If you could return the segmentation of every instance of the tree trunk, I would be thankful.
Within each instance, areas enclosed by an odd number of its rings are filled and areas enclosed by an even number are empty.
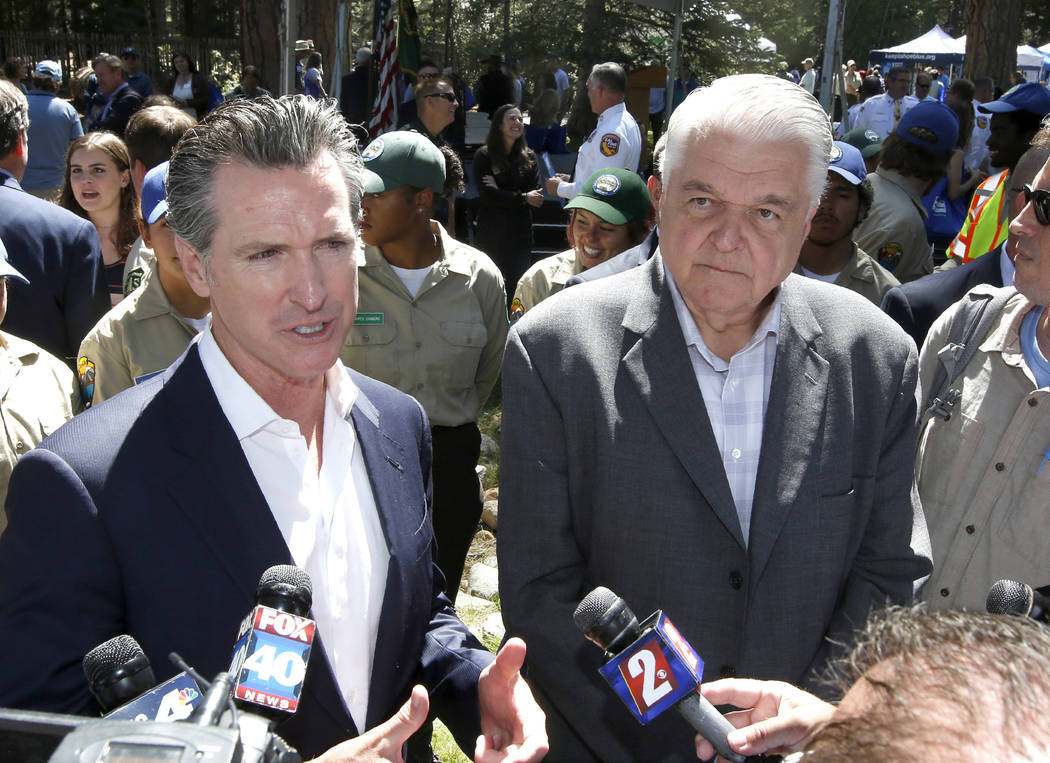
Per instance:
[[[282,39],[280,22],[284,8],[281,0],[242,0],[242,61],[244,65],[259,66],[263,87],[278,95],[281,81],[281,51]]]
[[[967,9],[965,65],[967,76],[971,81],[974,77],[989,76],[995,80],[997,86],[1007,91],[1012,85],[1013,74],[1016,70],[1016,49],[1019,43],[1023,0],[969,0]]]
[[[585,4],[577,81],[575,85],[575,93],[567,126],[568,135],[575,144],[581,143],[594,128],[598,117],[592,113],[587,93],[586,81],[592,67],[600,61],[602,41],[605,37],[602,30],[605,13],[605,0],[586,0]]]

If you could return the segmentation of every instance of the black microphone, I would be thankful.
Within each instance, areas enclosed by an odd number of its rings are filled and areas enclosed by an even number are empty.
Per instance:
[[[1044,624],[1050,624],[1050,599],[1026,584],[1010,580],[1000,580],[993,585],[989,591],[986,601],[986,609],[988,613],[1025,616]]]
[[[149,660],[136,640],[130,635],[123,634],[112,638],[89,651],[81,661],[90,691],[105,714],[153,688],[156,682]]]
[[[297,709],[316,628],[308,613],[312,603],[312,586],[308,573],[293,565],[276,565],[267,569],[260,578],[256,593],[256,604],[240,626],[229,672],[234,677],[233,694],[250,711],[278,722],[290,716]]]
[[[673,705],[690,725],[712,744],[722,757],[734,763],[743,763],[747,757],[731,750],[726,735],[735,728],[698,690],[702,674],[702,662],[691,647],[660,610],[640,624],[624,600],[605,587],[597,587],[581,601],[573,615],[574,623],[587,638],[606,651],[609,658],[600,671],[628,708],[642,724],[646,724]]]

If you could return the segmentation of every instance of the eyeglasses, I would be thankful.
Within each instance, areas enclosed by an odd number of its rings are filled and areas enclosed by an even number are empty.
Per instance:
[[[1036,218],[1039,223],[1044,226],[1050,226],[1050,190],[1042,189],[1034,189],[1029,185],[1025,184],[1021,190],[1024,194],[1026,205],[1031,203],[1035,212]]]
[[[419,79],[432,79],[438,77],[438,73],[421,73],[418,75]]]
[[[441,92],[429,94],[424,97],[430,98],[434,97],[441,98],[451,103],[456,102],[456,98],[454,94],[450,93]]]

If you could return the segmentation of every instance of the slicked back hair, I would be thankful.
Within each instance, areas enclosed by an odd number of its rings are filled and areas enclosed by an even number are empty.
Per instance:
[[[223,104],[182,136],[171,158],[166,181],[169,225],[179,237],[191,244],[207,260],[217,222],[213,192],[216,173],[220,167],[239,164],[261,169],[305,169],[325,153],[330,154],[341,170],[348,192],[351,216],[356,225],[359,218],[362,189],[362,165],[355,137],[336,106],[301,95],[278,98],[237,99]]]

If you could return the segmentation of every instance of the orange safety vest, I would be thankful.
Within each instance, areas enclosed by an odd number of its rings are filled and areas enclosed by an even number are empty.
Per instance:
[[[964,264],[998,247],[1008,237],[1009,218],[1001,219],[1001,211],[1006,198],[1007,183],[1009,171],[1005,170],[986,179],[974,192],[968,211],[967,217],[962,228],[947,250],[947,255],[961,259]]]

